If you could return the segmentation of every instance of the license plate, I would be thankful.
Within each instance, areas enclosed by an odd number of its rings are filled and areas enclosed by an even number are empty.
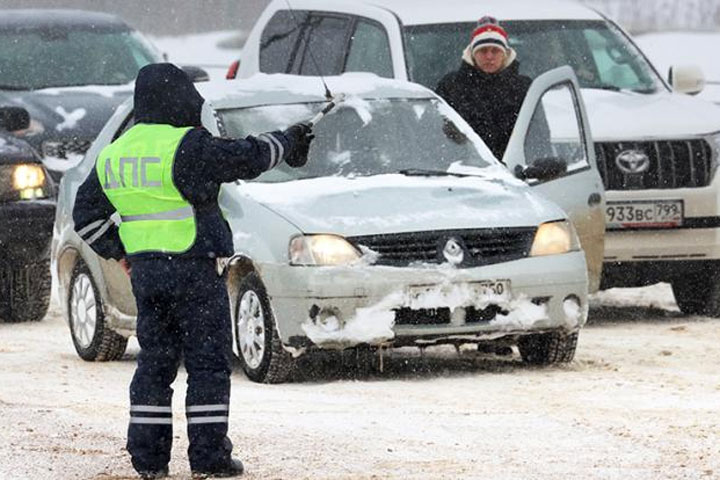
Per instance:
[[[681,226],[683,222],[683,200],[656,200],[654,201],[614,202],[608,202],[606,206],[606,222],[608,228],[622,229],[623,228],[645,228],[660,227],[669,228]]]
[[[409,305],[411,309],[434,308],[440,308],[444,306],[471,306],[478,298],[492,296],[498,301],[508,301],[511,296],[510,280],[495,280],[493,281],[484,281],[455,284],[433,285],[421,285],[409,287]]]

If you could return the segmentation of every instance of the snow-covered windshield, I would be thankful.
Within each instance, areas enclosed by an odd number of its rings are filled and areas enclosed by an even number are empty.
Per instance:
[[[267,182],[279,182],[298,179],[331,176],[351,177],[384,174],[407,170],[469,172],[497,164],[486,146],[450,108],[436,99],[403,100],[366,100],[352,96],[316,125],[314,132],[316,137],[311,146],[306,167],[293,169],[284,164],[260,176],[256,181]],[[294,123],[308,120],[323,107],[323,103],[290,104],[218,111],[226,133],[231,137],[242,137],[285,128]]]
[[[84,30],[65,31],[61,30],[38,31],[34,30],[10,30],[0,32],[0,89],[13,90],[32,90],[50,87],[59,87],[85,85],[116,85],[129,83],[134,80],[140,68],[149,63],[158,61],[159,57],[137,33],[126,31],[97,32]]]
[[[589,20],[545,21],[501,21],[502,26],[508,31],[511,45],[517,52],[521,73],[533,78],[558,66],[569,65],[574,68],[581,87],[616,90],[629,90],[645,93],[652,93],[662,86],[661,80],[642,54],[622,32],[609,22]],[[407,58],[411,79],[434,89],[443,75],[459,67],[463,50],[467,45],[475,23],[456,23],[406,27],[404,31],[407,48]]]

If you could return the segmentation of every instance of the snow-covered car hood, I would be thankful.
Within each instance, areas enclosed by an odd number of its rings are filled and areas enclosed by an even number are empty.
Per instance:
[[[5,91],[0,93],[0,98],[7,103],[17,105],[27,109],[30,114],[31,119],[42,124],[44,131],[34,136],[28,136],[26,140],[40,150],[41,143],[46,140],[70,139],[70,138],[93,141],[120,103],[132,95],[133,89],[132,84],[117,86],[92,86],[53,88],[31,91]]]
[[[627,139],[677,139],[697,136],[720,131],[720,108],[716,105],[687,95],[665,92],[653,94],[643,94],[631,92],[618,92],[590,89],[583,89],[582,93],[587,109],[593,138],[598,141],[607,141]]]
[[[532,226],[543,222],[567,217],[559,207],[535,194],[524,184],[516,184],[500,179],[487,179],[479,177],[410,177],[398,174],[389,174],[369,177],[347,178],[327,177],[279,183],[246,183],[238,187],[238,191],[267,207],[293,224],[304,233],[332,233],[348,236],[419,231],[497,227]]]

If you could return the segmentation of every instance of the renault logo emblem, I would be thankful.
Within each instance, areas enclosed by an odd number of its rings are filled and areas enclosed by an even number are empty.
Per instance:
[[[646,172],[650,166],[650,160],[647,154],[638,150],[626,150],[618,154],[615,160],[616,164],[621,171],[626,174],[638,174]]]
[[[454,238],[451,238],[447,240],[442,253],[445,259],[450,263],[454,265],[457,265],[463,262],[464,257],[464,253],[463,249],[458,240]]]

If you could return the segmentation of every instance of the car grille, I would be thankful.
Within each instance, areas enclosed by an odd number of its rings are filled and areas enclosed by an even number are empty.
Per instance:
[[[42,152],[44,157],[49,157],[62,159],[66,159],[70,156],[84,155],[91,146],[91,140],[73,139],[66,139],[68,140],[57,141],[49,140],[42,143]]]
[[[714,172],[713,151],[708,142],[702,139],[690,140],[634,142],[624,142],[616,143],[604,142],[595,144],[598,168],[606,189],[614,190],[667,189],[701,187],[706,186],[711,182]],[[631,150],[638,151],[648,156],[649,167],[644,173],[626,173],[618,166],[616,159],[620,153]]]
[[[528,256],[536,229],[535,227],[516,227],[514,228],[500,228],[420,232],[352,237],[347,239],[357,246],[363,246],[379,254],[375,264],[382,265],[403,266],[418,262],[429,263],[440,263],[447,262],[442,253],[448,240],[455,239],[462,247],[465,259],[457,266],[468,267],[492,264],[519,259]]]

